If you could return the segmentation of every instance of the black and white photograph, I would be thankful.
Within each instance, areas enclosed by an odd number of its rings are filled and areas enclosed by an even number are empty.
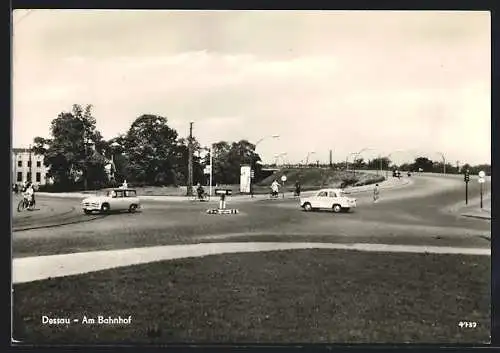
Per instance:
[[[229,10],[14,9],[11,16],[12,64],[11,169],[12,345],[221,344],[491,344],[491,15],[489,11]]]

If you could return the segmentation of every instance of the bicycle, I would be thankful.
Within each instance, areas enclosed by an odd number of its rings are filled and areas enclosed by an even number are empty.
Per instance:
[[[34,203],[28,200],[27,198],[23,197],[23,199],[18,203],[17,210],[19,212],[21,212],[25,210],[33,210],[34,206]]]
[[[210,201],[210,195],[206,194],[201,194],[203,195],[196,195],[190,196],[189,200],[192,202],[206,202]]]
[[[269,199],[278,199],[279,197],[279,192],[277,191],[271,191],[269,195]]]

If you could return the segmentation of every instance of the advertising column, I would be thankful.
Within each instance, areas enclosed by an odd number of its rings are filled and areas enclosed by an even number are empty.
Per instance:
[[[243,193],[250,193],[251,177],[251,166],[249,165],[242,165],[240,171],[240,192]]]

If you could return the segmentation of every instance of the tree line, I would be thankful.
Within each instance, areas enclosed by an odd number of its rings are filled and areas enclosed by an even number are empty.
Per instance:
[[[188,180],[189,138],[181,137],[176,130],[170,127],[166,117],[150,114],[144,114],[135,119],[126,133],[117,136],[106,141],[96,127],[96,120],[92,112],[92,105],[83,106],[74,103],[70,112],[61,112],[50,124],[50,138],[34,137],[33,152],[44,156],[44,164],[49,168],[48,175],[55,183],[50,187],[56,190],[68,190],[97,189],[121,184],[124,180],[136,186],[150,185],[165,186],[175,186],[186,185]],[[210,148],[212,146],[213,184],[238,184],[240,179],[240,168],[242,164],[251,165],[254,170],[256,183],[266,176],[262,171],[261,157],[255,152],[255,145],[246,140],[232,142],[220,141],[210,146],[203,146],[193,137],[191,141],[193,153],[193,182],[208,185],[209,177],[204,174],[204,167],[210,164]],[[352,163],[341,162],[330,165],[326,164],[312,163],[307,166],[328,167],[341,170],[346,168],[363,169],[397,169],[405,171],[443,172],[443,163],[434,161],[426,157],[417,157],[414,162],[395,166],[388,157],[369,159],[358,158]],[[490,176],[491,165],[471,166],[467,164],[459,167],[446,163],[446,173],[462,173],[467,168],[471,174],[476,174],[482,169]]]
[[[92,113],[92,105],[83,106],[74,103],[70,112],[61,112],[51,123],[50,138],[34,137],[33,152],[44,156],[44,163],[48,168],[48,175],[55,183],[50,187],[56,190],[68,190],[97,189],[121,184],[124,180],[136,186],[149,185],[173,186],[186,185],[188,180],[189,138],[181,137],[176,130],[168,126],[168,118],[151,114],[143,114],[133,122],[127,132],[106,141],[96,127],[96,120]],[[234,142],[220,141],[212,144],[213,184],[232,184],[239,183],[241,164],[250,164],[259,178],[261,157],[255,151],[255,145],[246,140]],[[204,175],[204,167],[210,163],[210,146],[203,146],[193,137],[191,141],[193,154],[193,182],[208,185],[208,175]]]
[[[491,175],[491,164],[486,164],[472,165],[468,164],[458,165],[453,165],[449,163],[445,163],[445,169],[442,162],[432,160],[427,157],[416,157],[412,163],[394,164],[388,157],[382,157],[366,160],[362,158],[357,159],[353,162],[336,162],[331,164],[315,162],[317,163],[301,164],[271,164],[265,165],[265,167],[276,168],[276,167],[297,168],[311,168],[315,167],[324,168],[330,168],[338,170],[352,169],[361,170],[395,170],[415,172],[421,170],[424,172],[441,173],[445,170],[447,174],[463,174],[465,170],[469,170],[469,174],[476,175],[483,170],[487,175]]]

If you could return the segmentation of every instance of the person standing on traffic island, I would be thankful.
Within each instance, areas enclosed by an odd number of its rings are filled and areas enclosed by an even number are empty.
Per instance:
[[[373,195],[373,199],[374,203],[377,203],[379,199],[379,192],[380,194],[379,188],[379,184],[376,184],[374,188]]]

